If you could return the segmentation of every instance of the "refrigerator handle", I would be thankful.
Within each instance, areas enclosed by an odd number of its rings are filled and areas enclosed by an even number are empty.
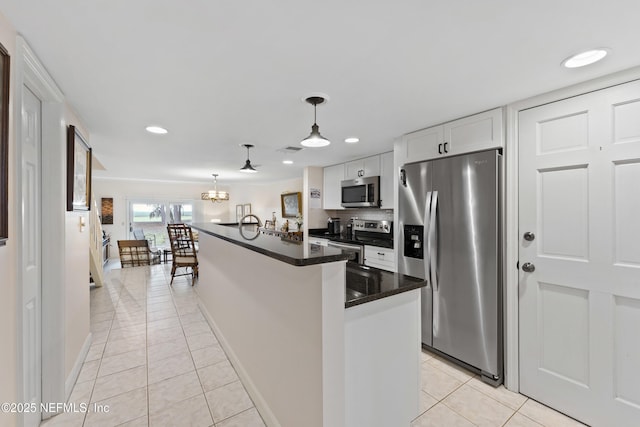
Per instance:
[[[431,281],[434,291],[439,290],[438,279],[438,273],[437,269],[438,263],[438,249],[437,222],[438,191],[433,191],[430,209],[429,220],[430,218],[429,227],[429,241],[428,245],[430,249],[429,252],[429,269],[431,273]]]
[[[429,260],[431,255],[431,249],[429,233],[429,229],[431,209],[432,192],[428,191],[426,195],[424,213],[423,241],[426,246],[426,253],[424,259],[425,278],[428,280],[431,286],[431,273]]]

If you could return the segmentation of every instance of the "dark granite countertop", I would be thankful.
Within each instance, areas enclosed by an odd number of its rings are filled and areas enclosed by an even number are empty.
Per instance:
[[[359,265],[348,261],[346,271],[345,308],[351,307],[426,286],[427,282],[425,280],[366,266]]]
[[[389,248],[393,250],[393,241],[383,241],[373,242],[365,240],[360,240],[350,237],[346,233],[334,234],[329,233],[327,229],[309,229],[309,235],[315,237],[324,238],[332,241],[346,243],[362,245],[369,245]]]
[[[304,266],[339,261],[348,260],[351,255],[347,253],[343,253],[340,249],[310,244],[306,242],[295,242],[283,240],[278,237],[262,234],[257,229],[256,225],[245,224],[241,233],[237,225],[225,225],[209,223],[196,223],[191,226],[202,233],[208,234],[270,257],[295,266]]]

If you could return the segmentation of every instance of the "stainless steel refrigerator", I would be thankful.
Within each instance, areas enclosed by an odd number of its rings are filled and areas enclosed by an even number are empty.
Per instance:
[[[423,344],[480,373],[484,381],[497,385],[503,381],[502,319],[501,228],[501,153],[497,150],[486,151],[403,165],[400,171],[399,190],[399,273],[427,279],[430,284],[422,290],[422,340]]]

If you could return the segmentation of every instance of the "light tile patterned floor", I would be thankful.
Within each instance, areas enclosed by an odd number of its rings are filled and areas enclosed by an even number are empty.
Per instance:
[[[423,352],[421,372],[422,385],[420,410],[422,414],[411,423],[411,427],[471,427],[475,426],[486,427],[571,427],[584,425],[521,394],[511,392],[502,386],[495,388],[484,383],[475,375],[431,353]]]
[[[42,426],[170,426],[263,427],[264,423],[197,305],[197,297],[190,283],[190,277],[177,277],[170,287],[170,264],[110,270],[106,273],[106,286],[91,289],[91,325],[93,341],[70,399],[78,405],[85,402],[90,408],[88,413],[64,413],[44,422]],[[108,414],[92,410],[94,403],[109,408]]]
[[[264,427],[263,421],[198,307],[196,295],[188,277],[175,278],[173,286],[169,286],[170,265],[108,270],[105,287],[91,289],[91,325],[93,341],[69,402],[88,404],[89,412],[64,413],[42,423],[45,427],[68,426],[167,426]],[[578,422],[521,395],[507,390],[503,387],[493,388],[481,382],[478,377],[434,355],[423,352],[422,368],[421,415],[411,423],[411,427],[490,426],[523,427],[582,426]],[[94,404],[110,407],[108,413],[91,410]]]

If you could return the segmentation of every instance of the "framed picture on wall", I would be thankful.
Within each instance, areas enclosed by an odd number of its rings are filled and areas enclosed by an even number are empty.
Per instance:
[[[91,162],[92,156],[91,149],[84,139],[73,125],[69,125],[67,132],[67,211],[90,211],[91,187]]]
[[[113,225],[113,198],[101,198],[101,223],[104,225]]]
[[[241,220],[244,215],[243,212],[243,205],[239,204],[237,205],[236,206],[236,223],[240,223]]]
[[[0,246],[4,245],[8,237],[8,160],[9,154],[8,150],[9,106],[10,66],[10,58],[7,50],[0,43]]]
[[[299,191],[294,193],[287,193],[281,194],[281,200],[282,218],[294,218],[302,211],[301,194]]]

